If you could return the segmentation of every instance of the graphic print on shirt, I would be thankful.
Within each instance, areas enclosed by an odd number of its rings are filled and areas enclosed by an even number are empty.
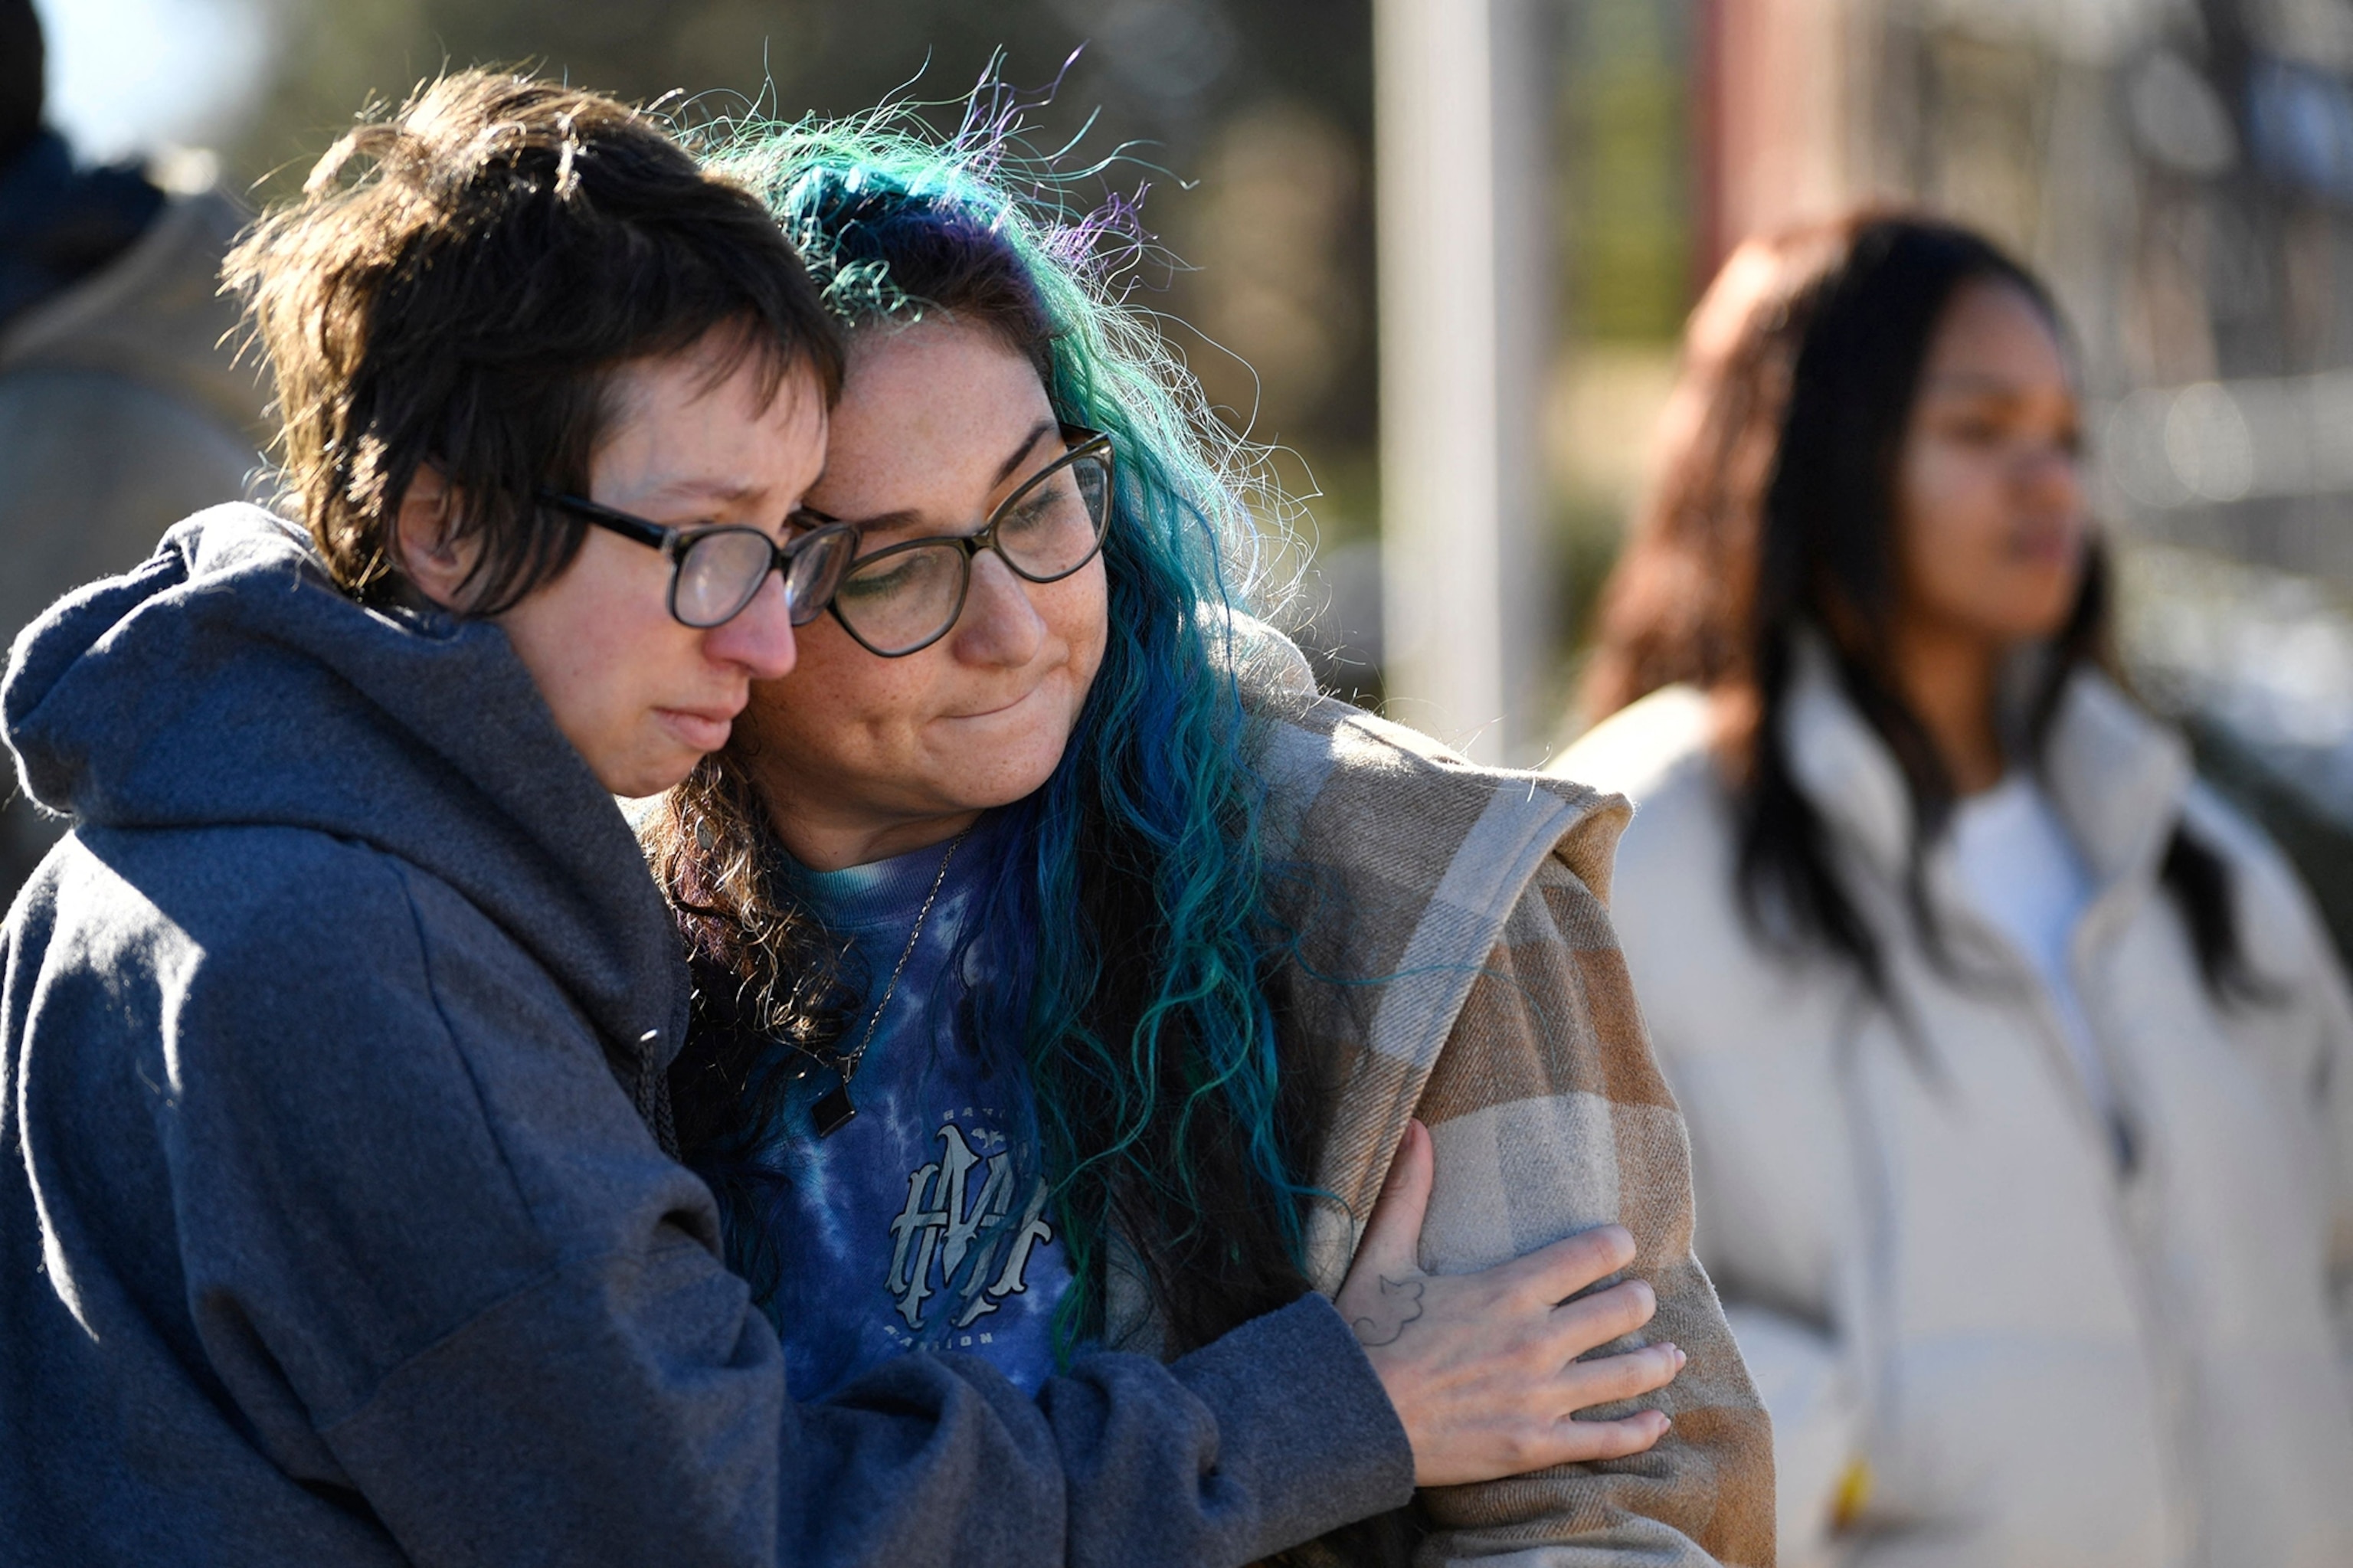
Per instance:
[[[908,1176],[905,1207],[891,1224],[892,1258],[885,1287],[906,1330],[891,1331],[903,1345],[941,1341],[925,1330],[943,1327],[963,1331],[997,1309],[1008,1298],[1028,1293],[1029,1266],[1038,1249],[1053,1242],[1055,1231],[1043,1216],[1049,1192],[1044,1179],[1032,1176],[1017,1219],[1017,1175],[1012,1146],[1003,1131],[983,1125],[965,1129],[953,1112],[943,1113],[936,1135],[942,1155]],[[976,1113],[966,1107],[962,1118],[970,1123]]]

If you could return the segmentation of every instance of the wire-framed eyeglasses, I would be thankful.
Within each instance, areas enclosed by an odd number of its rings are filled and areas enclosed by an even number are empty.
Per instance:
[[[886,659],[911,655],[937,641],[956,625],[968,592],[973,561],[981,551],[993,551],[1018,577],[1040,586],[1070,577],[1091,562],[1103,547],[1112,509],[1113,447],[1110,434],[1066,424],[1060,432],[1069,450],[1026,482],[993,511],[982,527],[971,535],[929,536],[889,546],[851,561],[833,593],[829,608],[849,634],[868,651]]]
[[[791,625],[804,627],[822,613],[855,552],[859,535],[854,526],[830,520],[814,520],[811,527],[781,545],[768,532],[748,525],[710,524],[671,527],[575,495],[543,488],[538,499],[590,523],[659,551],[672,564],[667,607],[675,620],[703,630],[725,624],[751,604],[772,570],[783,573]]]

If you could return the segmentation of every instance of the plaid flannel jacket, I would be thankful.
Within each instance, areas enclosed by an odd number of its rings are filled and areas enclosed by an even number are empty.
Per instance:
[[[1271,785],[1266,827],[1274,907],[1299,944],[1277,975],[1287,1054],[1311,1049],[1336,1066],[1337,1100],[1315,1182],[1338,1200],[1311,1216],[1310,1277],[1328,1295],[1341,1283],[1409,1118],[1418,1115],[1433,1132],[1437,1179],[1420,1245],[1423,1266],[1438,1273],[1480,1269],[1603,1222],[1625,1224],[1640,1249],[1631,1271],[1653,1283],[1659,1306],[1643,1340],[1672,1340],[1690,1358],[1673,1385],[1642,1401],[1672,1417],[1672,1432],[1646,1455],[1420,1493],[1409,1539],[1417,1565],[1504,1556],[1550,1567],[1772,1563],[1774,1481],[1768,1419],[1738,1354],[1714,1288],[1692,1251],[1693,1193],[1684,1123],[1653,1059],[1605,904],[1615,843],[1631,811],[1623,799],[1543,775],[1479,768],[1418,734],[1314,694],[1303,662],[1287,642],[1255,636],[1241,670],[1259,765]]]

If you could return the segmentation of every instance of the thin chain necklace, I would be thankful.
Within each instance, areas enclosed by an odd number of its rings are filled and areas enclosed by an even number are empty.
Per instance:
[[[972,828],[968,825],[949,842],[927,895],[921,906],[880,1001],[873,1011],[858,1047],[835,1064],[839,1084],[815,1101],[811,1112],[813,1127],[820,1139],[829,1137],[857,1115],[849,1086],[870,1046],[906,966],[916,948],[927,918],[941,890],[952,861]]]

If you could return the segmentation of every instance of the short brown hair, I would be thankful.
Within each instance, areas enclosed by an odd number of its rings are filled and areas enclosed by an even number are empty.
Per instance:
[[[311,173],[301,198],[263,220],[230,255],[226,270],[275,373],[282,421],[281,461],[304,520],[339,585],[364,602],[395,598],[402,581],[393,534],[400,501],[420,463],[430,461],[463,499],[456,530],[483,546],[465,591],[470,613],[497,614],[563,571],[577,552],[585,525],[534,499],[542,486],[585,493],[590,461],[613,416],[607,391],[613,373],[628,361],[684,351],[718,328],[738,331],[741,353],[761,358],[771,394],[797,365],[813,369],[829,398],[839,391],[843,356],[838,334],[776,222],[748,191],[703,173],[689,152],[649,116],[604,95],[512,74],[470,69],[422,85],[403,106],[345,134]]]

